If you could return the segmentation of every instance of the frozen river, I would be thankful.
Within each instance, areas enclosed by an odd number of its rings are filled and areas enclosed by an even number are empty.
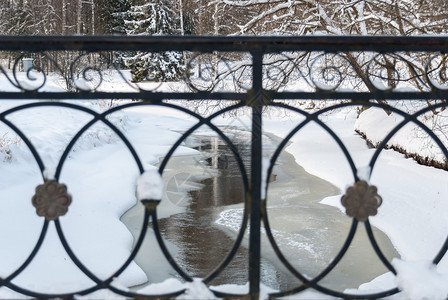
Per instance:
[[[192,277],[204,277],[217,267],[230,251],[241,224],[243,210],[244,190],[239,169],[233,156],[226,145],[217,137],[197,137],[200,144],[197,148],[203,154],[196,156],[175,157],[171,160],[164,175],[167,191],[162,202],[169,204],[165,210],[171,213],[162,213],[162,217],[159,221],[161,231],[179,265]],[[286,258],[301,272],[311,278],[321,272],[338,253],[347,237],[352,221],[336,208],[320,203],[322,199],[342,193],[335,186],[306,172],[303,168],[296,164],[293,156],[283,150],[274,169],[276,180],[270,183],[267,200],[268,217],[275,239]],[[355,288],[362,284],[371,280],[387,271],[374,253],[365,233],[364,226],[360,226],[351,247],[343,260],[321,283],[327,287],[343,291],[347,288]],[[263,233],[262,250],[262,282],[275,289],[284,290],[301,284],[280,263]],[[157,282],[175,274],[167,265],[158,267],[156,273],[153,268],[158,265],[163,258],[153,246],[155,242],[149,231],[148,239],[136,261],[148,275],[150,281]],[[232,263],[210,284],[215,285],[228,283],[245,284],[247,280],[247,244],[245,240]],[[142,210],[140,204],[125,214],[122,219],[134,235],[139,234]],[[387,258],[399,257],[388,238],[378,230],[374,230],[375,236]],[[235,142],[247,166],[250,147],[247,136],[236,134]],[[276,146],[276,136],[265,136],[263,141],[272,146]]]

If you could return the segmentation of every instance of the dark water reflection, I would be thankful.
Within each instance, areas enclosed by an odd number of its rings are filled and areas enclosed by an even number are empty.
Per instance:
[[[235,243],[234,237],[215,224],[219,213],[230,205],[244,203],[245,190],[239,164],[228,146],[219,137],[200,137],[201,146],[196,149],[206,154],[203,158],[204,165],[219,172],[210,173],[212,177],[201,181],[203,188],[191,192],[192,198],[186,212],[159,221],[163,236],[178,246],[177,258],[181,265],[191,276],[204,278],[220,264],[227,256]],[[248,248],[241,245],[231,263],[212,281],[210,285],[231,284],[238,284],[245,285],[248,281]],[[264,283],[274,288],[280,288],[291,279],[287,275],[279,271],[269,260],[262,258],[261,274]],[[233,141],[244,165],[246,172],[250,172],[250,137],[234,136]],[[250,175],[247,179],[250,183]]]
[[[201,137],[201,145],[197,149],[205,155],[199,159],[203,163],[205,172],[218,170],[218,172],[210,173],[210,178],[201,181],[202,189],[190,192],[192,197],[190,205],[186,208],[186,212],[174,215],[169,218],[161,219],[159,223],[163,236],[178,246],[177,258],[184,269],[192,276],[204,278],[223,261],[230,251],[234,243],[233,239],[227,234],[215,226],[216,212],[221,207],[233,204],[243,203],[245,192],[241,173],[236,160],[225,144],[219,139],[215,137]],[[247,281],[247,249],[241,247],[232,262],[218,278],[212,281],[212,284],[235,283],[244,285]],[[247,167],[250,153],[250,148],[244,143],[238,143],[238,151]]]

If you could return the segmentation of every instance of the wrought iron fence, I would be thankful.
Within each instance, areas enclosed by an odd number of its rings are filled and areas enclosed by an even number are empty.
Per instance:
[[[107,289],[127,297],[173,297],[185,293],[184,289],[169,292],[161,295],[147,294],[121,289],[113,284],[113,279],[125,271],[140,251],[148,226],[152,226],[159,244],[167,260],[184,281],[194,280],[169,252],[159,229],[157,210],[160,199],[140,199],[145,208],[142,229],[126,262],[112,274],[104,278],[95,274],[79,259],[61,225],[59,218],[66,214],[71,202],[76,200],[77,195],[69,195],[70,187],[59,183],[60,175],[75,144],[88,129],[101,122],[111,129],[127,147],[138,167],[140,174],[145,174],[144,164],[125,133],[108,119],[111,114],[132,107],[155,106],[170,107],[190,115],[197,120],[195,125],[187,129],[165,155],[157,171],[162,175],[177,148],[201,126],[206,125],[223,140],[237,162],[245,195],[243,216],[238,234],[226,257],[202,281],[207,285],[230,264],[248,232],[248,274],[250,299],[257,299],[260,293],[261,227],[265,230],[269,242],[278,258],[296,282],[296,287],[269,294],[273,298],[295,294],[310,289],[341,298],[375,299],[398,293],[398,287],[373,294],[349,294],[326,287],[321,282],[338,264],[347,253],[359,225],[364,225],[371,244],[380,260],[389,271],[395,274],[395,270],[376,241],[368,218],[376,213],[383,200],[377,193],[377,189],[361,179],[352,157],[337,134],[319,118],[327,112],[344,107],[378,107],[402,116],[404,120],[390,132],[378,146],[370,162],[371,173],[380,155],[391,138],[408,123],[414,123],[426,132],[448,159],[448,150],[438,136],[418,118],[422,115],[433,110],[445,108],[448,95],[446,54],[448,38],[442,37],[174,37],[19,37],[2,36],[0,40],[0,51],[16,58],[11,63],[11,72],[5,66],[0,69],[13,88],[7,89],[0,88],[0,99],[31,100],[1,112],[0,120],[21,138],[32,153],[42,174],[43,184],[38,186],[29,204],[35,206],[38,215],[44,218],[40,237],[28,257],[9,274],[2,273],[0,285],[27,296],[40,298],[71,297],[88,294],[101,289]],[[265,107],[275,107],[302,115],[304,119],[281,141],[271,158],[267,174],[271,174],[279,155],[294,135],[308,124],[316,123],[332,137],[344,154],[353,174],[353,186],[347,190],[342,200],[349,216],[353,218],[351,228],[339,252],[317,276],[310,278],[294,265],[282,252],[270,227],[265,192],[269,186],[269,176],[263,176],[262,159],[262,125]],[[81,111],[91,116],[64,149],[53,176],[49,176],[41,154],[32,141],[9,116],[19,111],[25,111],[37,107],[62,107]],[[14,279],[24,272],[37,256],[44,242],[51,222],[55,224],[58,236],[67,254],[80,271],[94,282],[92,286],[73,292],[52,294],[26,288],[14,283]],[[159,90],[160,82],[145,85],[135,82],[121,71],[116,53],[125,51],[144,54],[176,51],[184,57],[183,88],[173,91]],[[217,116],[248,106],[252,117],[250,166],[245,165],[242,156],[232,140],[213,121]],[[135,100],[98,112],[75,102],[54,101],[65,99],[90,99]],[[227,104],[204,116],[177,103],[182,100],[198,100]],[[422,100],[428,104],[426,108],[408,114],[385,101]],[[117,70],[124,87],[111,90],[102,88],[106,69]],[[60,75],[67,91],[62,92],[46,91],[49,71]],[[339,100],[312,112],[299,108],[294,103],[305,100],[309,102]],[[435,264],[440,262],[448,249],[448,239],[433,260]],[[217,297],[243,297],[214,290]],[[33,66],[21,65],[24,58],[34,58]],[[294,80],[302,82],[301,91],[291,84]]]

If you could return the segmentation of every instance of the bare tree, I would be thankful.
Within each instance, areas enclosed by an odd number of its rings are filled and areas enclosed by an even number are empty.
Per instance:
[[[319,1],[315,0],[216,0],[212,3],[220,2],[229,6],[250,9],[253,15],[248,19],[241,19],[238,25],[239,34],[257,34],[263,32],[298,35],[322,33],[330,34],[363,35],[391,34],[398,35],[408,35],[438,33],[444,30],[443,18],[447,18],[447,11],[442,8],[435,10],[434,1],[424,0],[342,0],[338,1],[324,0]]]
[[[318,0],[215,0],[210,3],[218,3],[235,8],[243,8],[250,11],[244,18],[234,18],[237,23],[233,35],[260,34],[289,35],[316,35],[320,34],[329,35],[396,35],[403,36],[440,34],[448,32],[448,25],[446,21],[448,17],[448,3],[443,0],[438,0],[436,5],[432,0]],[[397,83],[398,72],[401,80],[405,80],[419,90],[429,87],[422,75],[425,71],[425,63],[429,56],[412,53],[400,53],[400,55],[379,55],[349,52],[339,54],[341,59],[338,63],[334,57],[329,59],[334,63],[344,72],[343,76],[350,76],[359,78],[363,84],[355,83],[356,88],[364,88],[372,92],[377,88],[372,81],[372,77],[381,77],[387,88],[394,88]],[[307,66],[313,58],[300,55],[300,61],[295,62]],[[379,72],[382,68],[381,76],[377,76],[375,72]],[[367,73],[367,65],[371,66]],[[342,62],[347,61],[349,66]]]

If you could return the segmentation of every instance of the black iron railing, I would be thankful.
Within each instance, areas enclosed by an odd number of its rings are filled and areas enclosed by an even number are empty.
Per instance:
[[[10,62],[11,71],[2,66],[0,71],[14,89],[7,91],[0,87],[0,99],[31,100],[0,113],[0,120],[20,137],[32,153],[42,173],[43,183],[37,188],[30,204],[36,207],[38,215],[45,218],[40,237],[27,258],[15,271],[0,278],[0,286],[36,298],[69,297],[88,294],[104,288],[126,297],[172,297],[182,294],[184,290],[150,296],[121,289],[112,284],[113,280],[125,271],[137,255],[144,240],[148,225],[152,226],[163,253],[178,275],[186,281],[193,281],[192,277],[177,263],[165,245],[158,226],[157,206],[162,199],[139,199],[146,208],[141,232],[129,257],[122,266],[107,278],[100,278],[79,260],[60,224],[59,217],[65,214],[72,201],[76,201],[76,195],[69,195],[70,186],[66,187],[58,182],[66,161],[75,144],[86,131],[97,123],[104,123],[123,141],[136,163],[141,174],[145,173],[144,164],[126,135],[107,118],[112,114],[130,107],[163,106],[179,110],[193,116],[197,121],[195,125],[187,129],[166,154],[158,170],[163,175],[168,162],[181,144],[199,128],[205,125],[218,134],[227,145],[237,161],[245,191],[244,212],[239,234],[227,256],[203,281],[207,285],[231,263],[245,236],[249,230],[248,263],[249,293],[251,299],[257,299],[260,293],[261,227],[265,228],[267,237],[279,259],[297,282],[296,287],[270,294],[273,298],[298,293],[307,289],[313,289],[336,297],[375,299],[398,293],[396,288],[373,294],[352,295],[325,287],[321,282],[338,264],[348,251],[358,226],[363,223],[376,254],[389,271],[397,273],[376,242],[368,217],[375,214],[382,201],[376,190],[358,177],[358,171],[349,152],[339,137],[319,117],[329,111],[345,107],[376,107],[402,115],[404,120],[389,133],[379,145],[369,164],[372,171],[379,156],[395,133],[409,123],[414,123],[425,131],[435,142],[448,159],[448,152],[445,145],[433,131],[420,121],[419,116],[436,109],[445,108],[448,95],[446,54],[448,38],[444,37],[182,37],[18,37],[2,36],[0,40],[0,54],[15,58]],[[350,232],[336,257],[314,278],[307,277],[284,256],[270,228],[262,181],[270,181],[262,173],[262,126],[265,107],[274,107],[301,114],[304,118],[280,143],[271,158],[267,174],[271,174],[279,155],[293,136],[309,123],[316,123],[328,132],[343,152],[353,173],[353,187],[348,189],[342,201],[353,220]],[[13,113],[37,107],[64,107],[81,111],[91,116],[64,149],[53,177],[44,176],[46,169],[42,155],[20,127],[8,118]],[[83,273],[94,282],[93,286],[79,291],[56,294],[44,293],[24,288],[14,283],[14,279],[24,272],[39,253],[51,222],[55,224],[60,241],[70,258]],[[158,90],[159,84],[147,85],[134,82],[123,74],[116,54],[126,52],[138,53],[175,51],[181,52],[185,60],[184,87],[174,91]],[[239,150],[222,130],[212,122],[216,117],[243,107],[249,107],[252,113],[250,175],[246,170]],[[75,102],[57,102],[63,99],[88,99],[137,100],[115,106],[102,112],[97,112]],[[226,103],[220,108],[204,117],[179,104],[176,100],[197,100]],[[404,112],[387,103],[392,100],[425,100],[428,107],[412,113]],[[103,89],[103,76],[106,68],[118,71],[125,88]],[[293,102],[341,100],[336,104],[329,104],[323,109],[311,112],[298,108]],[[64,92],[47,92],[48,72],[59,74],[67,88]],[[448,239],[433,260],[435,264],[439,263],[448,249]],[[22,70],[22,60],[29,57],[34,59],[32,70]],[[290,86],[292,80],[302,81],[303,91]],[[217,297],[238,296],[214,291]]]

